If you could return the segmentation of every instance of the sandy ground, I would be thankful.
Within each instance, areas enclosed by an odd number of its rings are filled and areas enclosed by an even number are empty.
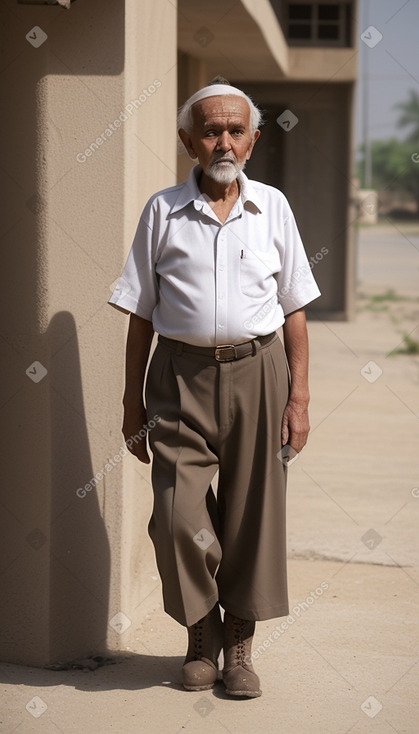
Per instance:
[[[419,494],[419,355],[393,354],[404,345],[403,332],[419,342],[419,227],[389,224],[361,231],[358,264],[358,313],[354,323],[310,322],[311,358],[311,434],[309,444],[289,470],[288,521],[290,617],[257,623],[254,647],[263,696],[257,700],[227,700],[221,681],[212,691],[193,693],[182,691],[179,673],[185,650],[185,631],[159,609],[146,617],[138,636],[138,648],[93,671],[75,670],[56,672],[6,664],[1,665],[1,732],[57,734],[114,732],[118,734],[240,733],[327,734],[416,734],[419,729],[417,697],[418,670],[419,552],[418,536]]]

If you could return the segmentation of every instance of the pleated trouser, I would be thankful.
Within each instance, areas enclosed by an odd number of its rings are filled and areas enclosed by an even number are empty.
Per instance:
[[[286,552],[286,469],[277,456],[281,448],[281,422],[289,391],[288,369],[283,347],[276,334],[273,340],[254,354],[236,361],[220,363],[212,357],[182,352],[159,342],[152,357],[146,383],[146,401],[149,420],[157,414],[161,418],[149,432],[149,443],[153,455],[152,478],[154,505],[148,529],[155,549],[157,563],[162,582],[165,611],[182,625],[190,626],[204,616],[217,601],[230,613],[247,620],[262,620],[288,615]],[[217,497],[213,492],[211,482],[219,469]]]

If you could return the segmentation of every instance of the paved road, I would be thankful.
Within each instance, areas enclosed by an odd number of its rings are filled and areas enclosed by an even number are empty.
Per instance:
[[[404,330],[419,340],[419,289],[413,285],[418,281],[419,251],[411,243],[419,240],[409,229],[404,234],[391,227],[361,230],[359,254],[360,289],[364,295],[385,292],[390,286],[403,295],[411,294],[407,300],[374,305],[366,297],[360,303],[356,319],[352,323],[309,322],[311,352],[311,433],[308,445],[290,470],[288,531],[290,556],[298,558],[331,558],[389,565],[419,565],[419,546],[417,539],[419,512],[419,451],[419,357],[406,355],[388,356],[400,344]]]
[[[391,225],[361,229],[359,239],[358,276],[359,289],[367,293],[381,293],[390,288],[400,294],[415,297],[419,296],[419,225],[406,225],[395,223]]]

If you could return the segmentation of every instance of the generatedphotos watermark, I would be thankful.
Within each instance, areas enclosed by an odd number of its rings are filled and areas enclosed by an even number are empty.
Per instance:
[[[138,97],[128,103],[115,119],[113,123],[109,123],[105,129],[84,151],[80,152],[75,156],[78,163],[85,163],[87,159],[114,134],[121,125],[128,120],[130,116],[146,102],[148,98],[152,96],[163,84],[159,79],[155,79],[147,88],[144,88]]]
[[[295,288],[302,279],[329,253],[328,247],[323,246],[315,255],[310,257],[307,265],[303,265],[293,272],[288,281],[278,292],[267,301],[251,319],[246,320],[243,324],[246,329],[251,329],[262,321],[278,304],[278,299],[282,296],[288,295],[291,290]]]
[[[87,494],[89,492],[96,487],[99,482],[103,480],[108,473],[129,453],[129,449],[135,444],[144,439],[148,431],[152,430],[161,419],[159,415],[156,414],[146,425],[145,423],[138,433],[126,440],[125,446],[121,446],[118,452],[113,457],[108,460],[101,470],[96,473],[84,487],[77,488],[76,493],[79,498],[84,498]]]
[[[278,302],[278,298],[277,294],[273,295],[264,305],[252,318],[245,321],[243,326],[247,329],[251,330],[253,326],[254,326],[261,322],[269,312],[273,310],[277,306]]]
[[[281,288],[278,294],[284,296],[288,294],[315,266],[317,264],[322,261],[329,251],[327,247],[323,246],[315,255],[310,257],[307,265],[302,266],[292,273],[292,274],[286,285]]]
[[[271,634],[251,653],[250,660],[246,664],[251,664],[252,660],[258,659],[275,641],[279,639],[300,616],[303,612],[307,611],[322,594],[329,588],[329,584],[325,581],[322,581],[320,585],[313,591],[311,591],[305,601],[298,602],[292,609],[289,615],[281,624],[277,625]]]

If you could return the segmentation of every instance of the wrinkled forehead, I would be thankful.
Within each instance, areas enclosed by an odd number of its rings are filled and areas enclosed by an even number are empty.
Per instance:
[[[249,105],[245,99],[237,95],[221,95],[205,98],[193,104],[191,110],[193,123],[201,126],[215,122],[225,122],[234,120],[246,126],[250,126],[250,109]]]

